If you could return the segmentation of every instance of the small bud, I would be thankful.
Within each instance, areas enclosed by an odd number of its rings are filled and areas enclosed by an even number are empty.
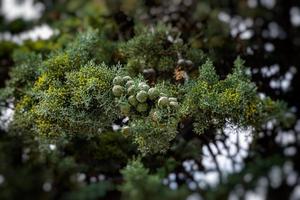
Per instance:
[[[172,101],[168,104],[172,107],[177,108],[179,106],[178,102]]]
[[[126,87],[127,88],[128,88],[133,85],[134,85],[134,81],[132,80],[128,80],[125,85]]]
[[[131,95],[135,94],[136,90],[134,85],[130,86],[127,90],[127,94],[129,95]]]
[[[138,87],[142,87],[140,86],[147,84],[144,82],[140,82],[138,85]]]
[[[159,94],[159,90],[156,88],[150,88],[148,91],[149,99],[154,100],[157,98],[158,98]]]
[[[124,76],[122,79],[123,82],[125,83],[129,81],[130,80],[131,80],[133,79],[129,76]]]
[[[114,96],[119,97],[123,95],[124,93],[124,88],[123,87],[119,85],[115,85],[114,87],[113,85],[112,91],[114,95]]]
[[[133,105],[131,106],[135,106],[139,103],[138,102],[135,96],[133,95],[129,96],[128,99],[129,104]]]
[[[116,76],[113,80],[113,84],[116,85],[122,85],[123,81],[122,77],[120,76]]]
[[[146,101],[148,97],[148,96],[147,92],[146,92],[142,90],[143,91],[138,92],[136,96],[136,99],[140,102],[142,103]]]
[[[137,109],[138,112],[143,113],[141,112],[146,112],[148,109],[148,104],[146,103],[141,103],[139,104],[138,104],[136,109]]]
[[[158,101],[158,106],[160,107],[164,107],[168,106],[169,102],[169,101],[167,97],[160,97]]]
[[[171,97],[169,99],[170,103],[172,101],[177,102],[177,98]]]
[[[149,85],[143,82],[141,82],[141,84],[140,82],[138,86],[140,90],[148,91],[150,87]]]
[[[129,116],[130,110],[130,105],[128,104],[123,104],[125,105],[121,105],[120,108],[122,114],[127,116],[128,114]]]

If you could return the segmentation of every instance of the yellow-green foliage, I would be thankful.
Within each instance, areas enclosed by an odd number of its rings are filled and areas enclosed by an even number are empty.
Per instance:
[[[194,128],[195,131],[200,134],[211,127],[222,127],[227,121],[242,126],[252,126],[259,129],[262,124],[273,117],[278,117],[278,111],[284,109],[284,105],[282,103],[273,101],[271,99],[263,100],[258,97],[255,86],[245,74],[245,70],[243,68],[243,63],[239,58],[235,62],[233,73],[228,75],[226,79],[222,80],[218,80],[218,78],[211,62],[209,61],[200,68],[199,73],[199,78],[192,84],[188,86],[188,91],[181,110],[181,114],[184,116],[191,116],[195,117]]]
[[[32,87],[28,92],[28,95],[24,96],[17,104],[16,117],[26,116],[22,121],[22,125],[27,124],[38,134],[45,136],[59,136],[77,134],[82,134],[87,135],[99,133],[110,127],[113,120],[118,112],[113,104],[113,97],[110,90],[115,69],[108,68],[105,64],[96,64],[90,61],[90,57],[95,46],[94,42],[97,42],[95,34],[89,32],[84,35],[80,36],[78,40],[84,43],[80,46],[77,40],[67,48],[65,52],[60,52],[38,65],[40,73],[35,80]]]
[[[75,70],[80,66],[76,66],[76,60],[71,60],[70,56],[68,54],[64,53],[61,54],[59,54],[48,60],[44,63],[45,70],[49,75],[51,78],[52,79],[60,79],[64,78],[65,71],[66,72],[73,70],[71,69]]]
[[[64,73],[64,83],[62,84],[58,81],[52,80],[46,88],[40,85],[45,81],[45,77],[50,76],[46,71],[37,81],[34,90],[37,95],[37,99],[31,114],[36,122],[36,130],[39,134],[48,135],[55,135],[64,133],[71,134],[75,133],[88,134],[98,133],[100,129],[108,128],[115,115],[114,110],[112,105],[113,99],[110,93],[109,94],[113,74],[112,70],[108,69],[104,64],[100,65],[89,64],[83,66],[77,71],[75,71]]]
[[[93,100],[108,97],[110,89],[112,82],[113,74],[111,70],[103,64],[100,66],[96,66],[92,64],[80,68],[79,72],[71,72],[66,74],[66,80],[67,86],[70,90],[71,104],[79,107],[84,105],[87,109],[93,102],[94,104]],[[100,107],[105,105],[96,105]]]

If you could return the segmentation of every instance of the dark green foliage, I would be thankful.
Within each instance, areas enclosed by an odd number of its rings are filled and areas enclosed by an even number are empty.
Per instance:
[[[13,52],[17,47],[19,45],[14,44],[13,42],[5,41],[1,41],[0,44],[0,64],[1,62],[0,71],[0,88],[4,87],[5,83],[5,80],[8,79],[8,76],[10,65],[12,65],[12,60],[11,56]]]
[[[113,186],[111,183],[107,182],[101,182],[99,183],[93,183],[85,187],[78,191],[74,192],[72,192],[64,197],[63,199],[70,200],[90,200],[99,199],[105,197],[109,191],[113,190]]]
[[[21,97],[27,93],[33,86],[34,80],[36,80],[38,76],[39,72],[36,67],[41,63],[42,59],[41,56],[34,53],[29,53],[19,52],[17,51],[14,56],[16,64],[18,64],[18,67],[13,68],[10,73],[11,78],[7,83],[7,87],[4,89],[2,94],[0,95],[3,100],[14,97],[17,101],[19,101]]]
[[[245,169],[239,173],[229,176],[226,184],[223,184],[219,186],[218,190],[211,189],[211,190],[206,197],[206,199],[211,200],[218,199],[229,195],[228,192],[229,191],[235,187],[237,181],[240,185],[240,189],[246,190],[251,189],[249,190],[254,189],[257,183],[264,178],[265,178],[266,174],[270,173],[270,171],[273,167],[278,168],[283,167],[284,163],[284,159],[277,155],[276,155],[266,159],[260,158],[256,158],[255,163],[249,163]],[[244,177],[245,177],[250,174],[254,176],[252,177],[250,181],[248,180],[242,180],[239,178]],[[240,193],[242,194],[238,194],[239,198],[243,198],[244,194]],[[278,196],[282,197],[281,194]],[[287,163],[289,162],[288,160]]]
[[[72,158],[70,157],[63,157],[55,152],[49,152],[45,154],[41,154],[36,146],[38,144],[30,138],[1,135],[1,141],[0,145],[1,151],[0,155],[1,163],[0,168],[1,176],[3,176],[5,181],[3,185],[1,185],[0,192],[0,199],[31,199],[32,195],[39,199],[49,199],[58,198],[60,191],[67,191],[79,187],[78,183],[70,179],[71,175],[78,170]],[[49,184],[52,189],[58,191],[55,193],[48,193],[43,190],[44,184]],[[33,177],[32,174],[36,174]]]
[[[184,199],[187,193],[183,188],[177,191],[173,191],[166,187],[162,187],[160,177],[157,175],[150,175],[149,170],[145,169],[141,162],[138,160],[136,161],[132,161],[126,168],[122,170],[122,173],[126,181],[126,182],[121,188],[124,194],[123,199],[130,199],[134,200],[145,199],[158,199],[156,200],[165,199]]]
[[[118,177],[119,169],[124,167],[127,163],[129,158],[136,153],[135,146],[131,144],[129,140],[125,138],[118,132],[104,132],[96,136],[88,138],[84,136],[77,136],[72,138],[69,143],[65,148],[68,155],[72,155],[78,164],[81,165],[83,170],[91,174],[103,173]]]
[[[201,63],[204,56],[202,51],[198,49],[188,49],[187,47],[176,33],[172,33],[172,30],[161,25],[151,29],[144,29],[135,37],[122,46],[122,53],[124,53],[127,59],[127,63],[126,68],[131,75],[136,75],[148,69],[153,69],[157,74],[163,78],[168,78],[172,77],[176,66],[181,67],[178,64],[178,59],[183,58],[192,59],[193,62],[192,65]],[[190,68],[185,70],[191,70]]]

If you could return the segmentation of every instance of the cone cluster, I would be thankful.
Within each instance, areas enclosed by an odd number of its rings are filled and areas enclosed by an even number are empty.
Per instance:
[[[130,111],[136,110],[139,113],[144,113],[148,111],[152,105],[157,105],[160,109],[167,108],[177,108],[179,104],[178,105],[177,99],[173,97],[169,97],[165,94],[160,92],[158,88],[154,87],[150,87],[147,83],[142,81],[138,82],[134,81],[130,76],[116,76],[113,80],[113,86],[112,91],[113,95],[117,98],[125,97],[127,101],[126,103],[121,103],[120,108],[121,112],[125,115],[129,115]]]

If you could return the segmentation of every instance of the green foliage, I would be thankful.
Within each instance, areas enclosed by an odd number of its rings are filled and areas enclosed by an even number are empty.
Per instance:
[[[110,182],[106,182],[102,181],[104,182],[90,184],[77,191],[72,192],[66,195],[63,199],[70,200],[93,200],[105,197],[109,191],[113,190],[113,186]]]
[[[140,31],[138,35],[121,46],[122,47],[121,51],[127,59],[127,63],[126,70],[132,75],[136,75],[146,69],[153,69],[161,76],[169,78],[173,76],[173,73],[177,64],[179,57],[185,57],[191,59],[195,64],[202,63],[203,55],[202,51],[195,49],[188,49],[187,45],[185,45],[176,33],[171,31],[171,29],[161,25],[159,25],[152,29],[144,29]]]
[[[104,65],[104,64],[97,66],[89,62],[87,65],[81,67],[78,71],[74,71],[67,73],[60,73],[58,69],[54,75],[46,72],[37,80],[33,89],[34,93],[29,99],[35,103],[31,108],[27,108],[26,98],[17,105],[17,111],[29,110],[31,116],[29,120],[34,120],[35,124],[34,126],[37,132],[43,135],[54,136],[58,134],[84,134],[88,135],[93,133],[97,133],[110,125],[111,120],[115,117],[114,113],[116,112],[112,104],[113,99],[112,95],[108,92],[111,83],[113,72]],[[63,78],[64,77],[64,82],[58,81]],[[59,65],[54,66],[59,67]]]
[[[17,46],[18,48],[18,45],[12,42],[8,41],[1,41],[0,50],[0,58],[2,59],[11,55],[12,53],[16,48]]]
[[[110,68],[103,64],[94,64],[103,60],[94,49],[98,44],[100,37],[97,32],[89,31],[67,46],[64,52],[60,51],[44,61],[39,57],[33,54],[28,57],[21,55],[16,57],[17,68],[12,73],[14,78],[9,83],[6,97],[16,97],[17,108],[13,127],[25,127],[41,135],[55,137],[80,134],[88,136],[110,129],[111,124],[119,117],[130,116],[129,125],[123,133],[131,138],[143,155],[166,152],[169,148],[169,144],[181,130],[177,128],[181,122],[187,118],[194,118],[194,131],[200,134],[211,127],[222,127],[227,121],[242,126],[252,126],[256,128],[273,117],[280,117],[280,113],[285,108],[280,104],[268,99],[261,99],[257,96],[256,87],[245,74],[242,60],[236,59],[233,73],[228,75],[225,80],[220,80],[211,61],[208,61],[200,67],[197,78],[194,71],[184,70],[191,79],[177,86],[171,83],[159,81],[155,83],[147,84],[145,79],[140,76],[134,77],[116,75],[130,73],[130,69]],[[166,30],[160,27],[153,33],[144,33],[136,37],[138,41],[142,42],[144,37],[149,37],[158,34],[158,39],[166,38]],[[128,48],[132,48],[132,52],[128,50],[129,56],[133,56],[135,47],[135,39],[126,44]],[[187,49],[187,54],[196,59],[199,54],[191,49]],[[21,90],[15,92],[8,89],[14,89],[17,85],[21,85]],[[143,44],[146,48],[151,48],[152,42]],[[173,71],[177,65],[172,63]],[[142,62],[148,62],[147,58]],[[156,55],[157,59],[162,56]],[[153,94],[153,90],[158,94]]]
[[[22,62],[16,69],[13,80],[11,80],[13,88],[20,82],[26,87],[31,86],[26,92],[23,97],[16,105],[16,118],[23,118],[21,123],[29,124],[32,130],[41,135],[50,136],[60,136],[74,134],[83,134],[87,135],[99,133],[109,127],[116,116],[117,112],[113,104],[113,97],[109,90],[111,86],[114,70],[109,68],[104,64],[95,64],[90,61],[93,57],[94,49],[97,45],[97,41],[96,32],[88,32],[80,37],[63,52],[57,54],[44,61],[37,63]],[[22,83],[25,80],[30,83]],[[32,72],[27,69],[31,67]],[[25,69],[27,73],[22,73]],[[20,73],[19,77],[16,73]],[[14,126],[19,126],[15,123]]]
[[[144,119],[135,119],[130,123],[131,127],[130,132],[133,136],[133,141],[138,145],[139,149],[143,155],[151,154],[156,153],[163,153],[167,151],[169,147],[169,143],[176,137],[177,131],[177,123],[176,119],[169,119],[165,122],[153,122],[153,120],[149,117]],[[163,115],[169,113],[160,113],[154,111],[155,115],[159,115],[156,117],[160,118],[162,114]]]
[[[55,151],[47,151],[47,153],[41,153],[37,147],[37,143],[32,137],[15,136],[5,135],[1,133],[0,138],[0,158],[1,162],[0,169],[0,175],[4,178],[4,182],[0,188],[0,199],[32,199],[33,196],[37,199],[50,199],[59,198],[60,192],[63,191],[73,190],[79,188],[80,184],[75,180],[71,178],[78,169],[72,157],[62,155]],[[45,184],[57,193],[50,193],[44,190],[43,188]]]
[[[178,105],[177,98],[171,97],[161,91],[168,90],[168,85],[157,85],[157,87],[151,87],[140,77],[133,79],[128,76],[123,77],[117,75],[114,79],[114,83],[119,85],[113,85],[112,92],[117,98],[116,105],[118,105],[123,116],[130,116],[129,127],[125,126],[127,130],[122,132],[127,136],[132,136],[133,142],[137,144],[139,149],[143,155],[162,152],[166,152],[169,147],[169,142],[175,138],[177,133],[177,127],[179,120],[177,112],[178,110]],[[123,81],[125,77],[129,77],[129,81]],[[153,93],[154,90],[156,94]]]
[[[15,98],[17,102],[18,101],[19,101],[21,97],[27,93],[33,86],[33,82],[37,77],[39,72],[38,72],[36,67],[40,64],[42,60],[41,56],[34,53],[26,53],[18,51],[17,51],[14,56],[15,61],[18,66],[12,69],[10,73],[11,79],[7,82],[6,86],[3,90],[0,95],[1,99],[5,100],[9,98]]]
[[[125,183],[121,187],[123,194],[123,199],[141,200],[154,199],[160,200],[161,199],[184,199],[186,196],[186,191],[182,188],[176,191],[173,191],[166,187],[162,185],[160,177],[157,175],[153,175],[149,174],[149,170],[145,168],[142,163],[138,159],[128,164],[122,171],[123,177],[124,175]]]
[[[106,174],[118,174],[120,169],[125,166],[132,155],[136,154],[136,149],[134,145],[127,139],[123,135],[118,132],[105,132],[88,138],[83,135],[78,135],[70,139],[65,147],[63,147],[69,155],[72,155],[77,163],[81,166],[82,170],[92,174],[97,174],[101,173]]]
[[[199,78],[195,80],[192,84],[188,85],[187,95],[181,108],[182,115],[187,116],[191,116],[195,118],[194,127],[195,132],[199,134],[203,133],[211,127],[223,127],[226,122],[229,122],[244,127],[251,126],[259,129],[262,124],[273,118],[277,118],[281,111],[286,109],[282,103],[273,101],[270,98],[262,99],[258,96],[256,87],[245,73],[242,60],[238,58],[235,62],[232,74],[230,74],[223,80],[219,80],[217,75],[211,62],[207,61],[199,70]]]

